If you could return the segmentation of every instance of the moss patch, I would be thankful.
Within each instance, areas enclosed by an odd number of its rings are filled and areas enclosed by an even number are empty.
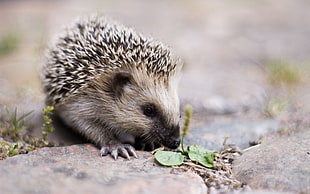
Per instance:
[[[5,56],[10,54],[15,51],[20,43],[20,37],[17,33],[13,32],[11,32],[4,35],[3,34],[1,38],[0,36],[0,56]]]
[[[269,76],[270,81],[274,84],[287,84],[289,85],[296,84],[300,83],[302,79],[302,75],[301,71],[300,66],[279,60],[268,60],[265,65],[267,71]]]

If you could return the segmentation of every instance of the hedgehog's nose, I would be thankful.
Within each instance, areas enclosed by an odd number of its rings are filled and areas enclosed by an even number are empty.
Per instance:
[[[169,137],[169,141],[168,139],[167,144],[166,146],[169,148],[174,149],[178,148],[178,147],[180,144],[180,129],[179,125],[175,125],[177,126],[173,126],[171,129],[171,133]]]
[[[169,142],[168,143],[167,147],[173,149],[175,149],[179,147],[180,143],[180,138],[173,140]]]

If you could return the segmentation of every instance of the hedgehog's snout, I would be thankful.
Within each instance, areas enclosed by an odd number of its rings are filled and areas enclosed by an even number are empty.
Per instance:
[[[168,148],[175,149],[179,147],[180,143],[180,138],[176,138],[178,139],[174,139],[168,142],[168,144],[166,145]]]
[[[164,141],[164,146],[168,147],[169,148],[174,149],[178,148],[178,147],[180,144],[180,126],[178,125],[176,125],[171,128],[171,132],[168,136],[165,142]]]

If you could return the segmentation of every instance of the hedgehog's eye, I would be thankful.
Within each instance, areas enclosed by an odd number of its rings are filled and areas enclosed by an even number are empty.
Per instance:
[[[145,115],[148,117],[155,117],[157,113],[156,107],[152,104],[147,104],[142,107],[143,113]]]

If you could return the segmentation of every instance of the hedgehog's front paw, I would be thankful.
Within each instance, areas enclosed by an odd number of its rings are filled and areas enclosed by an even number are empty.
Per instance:
[[[130,159],[130,156],[135,156],[133,157],[137,158],[137,156],[135,152],[135,150],[131,145],[127,144],[119,144],[115,145],[103,146],[102,147],[100,151],[101,156],[105,156],[109,154],[116,160],[119,157],[117,156],[121,156],[127,159]]]

